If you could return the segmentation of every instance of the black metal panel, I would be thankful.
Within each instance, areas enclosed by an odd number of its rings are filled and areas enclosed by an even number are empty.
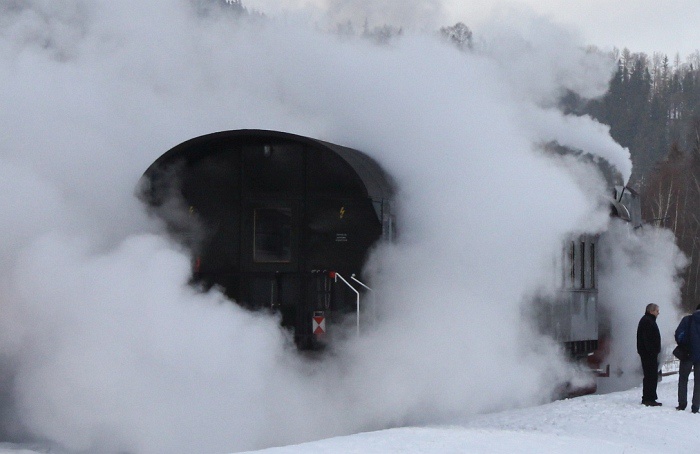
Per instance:
[[[332,263],[333,269],[343,273],[360,272],[369,248],[381,237],[381,225],[375,214],[371,201],[367,199],[333,199],[309,198],[307,202],[307,222],[305,234],[306,240],[303,252],[309,270],[322,269]]]
[[[319,148],[309,148],[308,177],[308,187],[309,195],[313,196],[334,197],[368,197],[367,190],[362,180],[350,165],[343,158],[338,155]]]
[[[304,192],[303,149],[302,144],[286,141],[268,141],[258,140],[251,144],[242,145],[244,192],[257,195],[274,194],[284,197],[302,197]]]
[[[354,173],[362,180],[363,190],[369,198],[380,200],[388,200],[392,198],[394,184],[391,180],[390,175],[386,174],[379,164],[367,155],[356,150],[338,145],[320,141],[316,141],[335,154],[340,156],[346,163],[352,167]]]
[[[196,147],[197,153],[188,159],[186,169],[181,169],[182,185],[182,192],[186,199],[199,207],[215,207],[228,204],[235,200],[240,199],[240,174],[241,164],[239,148],[234,145],[214,143],[212,144],[203,144]]]
[[[204,219],[203,223],[205,230],[202,236],[201,243],[194,251],[197,271],[204,273],[228,273],[239,270],[240,242],[236,240],[240,235],[240,213],[237,205],[224,205],[220,210],[199,212],[198,214]]]
[[[196,146],[189,155],[185,156],[184,163],[178,169],[182,197],[190,216],[194,216],[197,222],[192,226],[199,231],[194,234],[199,240],[199,244],[192,246],[196,255],[196,270],[203,273],[227,273],[237,269],[235,258],[239,256],[239,242],[230,239],[239,237],[240,225],[240,208],[241,186],[240,172],[241,166],[239,148],[230,144],[212,143],[203,143]]]

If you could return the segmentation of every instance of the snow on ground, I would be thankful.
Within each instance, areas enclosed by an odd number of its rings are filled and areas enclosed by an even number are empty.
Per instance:
[[[44,454],[52,452],[51,450],[42,448],[41,446],[31,445],[30,447],[9,443],[0,443],[0,454]]]
[[[700,442],[700,414],[692,414],[689,409],[683,412],[676,411],[677,399],[677,375],[663,378],[657,390],[663,407],[652,408],[641,405],[641,388],[602,395],[593,395],[553,402],[545,405],[478,416],[459,425],[435,427],[406,427],[333,438],[297,445],[266,449],[255,452],[267,454],[346,453],[490,453],[597,453],[678,453],[696,449]],[[692,379],[688,386],[692,391]]]
[[[539,406],[477,416],[460,424],[448,426],[398,428],[327,439],[301,444],[254,451],[259,454],[354,453],[363,454],[384,453],[470,453],[489,454],[536,453],[540,454],[557,453],[605,454],[612,453],[675,453],[693,451],[700,443],[700,414],[692,414],[689,409],[683,412],[676,411],[677,376],[666,377],[659,385],[658,394],[663,407],[651,408],[640,405],[641,388],[601,395],[593,395],[558,401]],[[38,447],[0,444],[0,454],[66,453]],[[688,387],[692,389],[692,379]]]

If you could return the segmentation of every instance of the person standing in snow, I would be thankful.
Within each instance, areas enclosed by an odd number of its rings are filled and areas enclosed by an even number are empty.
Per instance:
[[[700,406],[700,303],[693,314],[683,317],[676,330],[675,335],[675,339],[679,346],[684,346],[686,350],[690,352],[690,358],[686,360],[681,360],[679,367],[678,396],[678,406],[675,408],[680,411],[686,410],[687,402],[687,393],[688,379],[691,371],[694,367],[694,385],[691,409],[693,413],[698,413]]]
[[[658,365],[658,358],[661,348],[661,344],[660,333],[656,321],[659,314],[659,305],[651,303],[646,306],[646,310],[644,315],[639,322],[637,332],[637,350],[641,360],[644,377],[643,378],[643,387],[642,404],[648,406],[661,406],[661,403],[657,401]]]

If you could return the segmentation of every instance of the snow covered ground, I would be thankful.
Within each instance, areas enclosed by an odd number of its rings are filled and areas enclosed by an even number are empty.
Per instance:
[[[655,408],[640,406],[641,388],[602,395],[593,395],[558,401],[539,406],[477,416],[452,426],[418,427],[405,427],[333,438],[295,445],[267,449],[254,452],[263,454],[350,453],[485,453],[489,454],[510,453],[625,453],[675,453],[692,451],[700,444],[700,414],[692,414],[689,409],[682,412],[676,411],[677,375],[663,378],[658,388],[659,400],[665,405]],[[0,453],[26,454],[58,452],[37,447],[0,444]]]
[[[641,453],[688,452],[696,449],[700,442],[700,414],[692,414],[689,409],[683,412],[676,411],[677,399],[677,375],[663,378],[658,389],[659,399],[664,405],[655,409],[640,405],[641,388],[603,395],[593,395],[559,401],[540,406],[478,416],[459,425],[435,427],[406,427],[334,438],[296,445],[268,449],[255,452],[269,454],[346,453],[560,453]]]

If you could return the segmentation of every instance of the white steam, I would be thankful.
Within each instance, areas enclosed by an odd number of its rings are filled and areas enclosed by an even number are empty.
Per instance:
[[[535,333],[525,315],[527,299],[552,273],[551,260],[569,233],[602,231],[608,214],[591,182],[601,180],[592,167],[571,158],[546,156],[540,145],[555,141],[607,159],[627,178],[629,154],[610,140],[606,129],[587,119],[570,119],[552,108],[566,88],[586,95],[601,94],[614,66],[602,56],[584,52],[569,35],[540,22],[541,35],[520,34],[516,41],[486,36],[472,53],[461,53],[431,33],[407,32],[383,47],[361,37],[328,35],[297,19],[248,21],[215,16],[197,17],[189,1],[64,1],[59,9],[51,0],[0,3],[0,125],[0,211],[0,350],[15,379],[5,384],[16,411],[11,417],[21,429],[7,435],[45,439],[76,452],[223,452],[261,447],[399,424],[454,420],[477,412],[542,401],[563,381],[577,379],[554,342]],[[319,364],[301,359],[274,317],[245,312],[213,292],[201,295],[188,286],[188,254],[166,240],[132,194],[143,171],[163,152],[186,139],[214,131],[241,128],[278,129],[358,148],[374,156],[399,182],[399,242],[376,249],[368,267],[378,298],[379,321],[360,338],[338,344],[333,358]],[[440,9],[436,2],[396,2],[385,13],[420,15],[424,6]],[[357,3],[333,2],[341,11]]]
[[[436,26],[441,24],[437,21],[443,19],[443,8],[441,0],[386,0],[379,2],[371,0],[326,0],[326,11],[330,18],[337,23],[351,22],[360,25],[366,25],[372,27],[381,26],[388,24],[405,27],[425,27],[429,25]]]
[[[636,331],[639,320],[644,314],[647,303],[659,304],[660,312],[657,321],[661,334],[662,350],[676,344],[673,335],[682,315],[679,311],[682,281],[678,276],[687,263],[687,259],[675,244],[675,239],[671,231],[654,227],[649,225],[632,230],[620,222],[613,222],[601,245],[603,269],[600,274],[599,286],[601,302],[610,319],[610,325],[604,334],[609,338],[611,372],[612,378],[608,380],[600,380],[600,391],[625,389],[638,384],[641,378],[641,365],[636,349]]]

